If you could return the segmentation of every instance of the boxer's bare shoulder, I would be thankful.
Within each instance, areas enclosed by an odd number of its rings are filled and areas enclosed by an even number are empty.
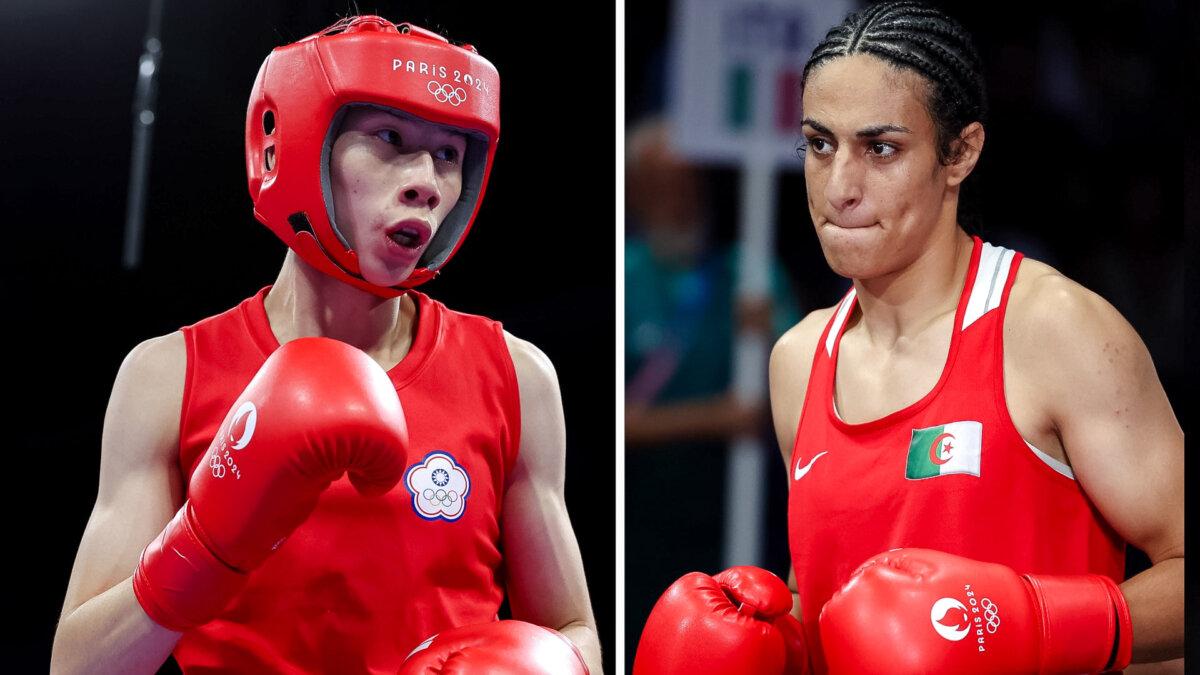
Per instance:
[[[505,332],[504,336],[518,381],[521,412],[520,444],[516,462],[504,496],[501,525],[507,575],[507,590],[513,618],[549,627],[561,632],[579,648],[593,672],[600,673],[600,646],[580,553],[565,503],[566,445],[567,439],[560,388],[556,371],[549,357],[533,344]],[[553,583],[547,583],[546,570],[554,570]]]
[[[1133,327],[1104,299],[1042,263],[1022,263],[1011,295],[1004,328],[1005,393],[1013,420],[1022,435],[1039,432],[1032,425],[1042,423],[1060,443],[1077,481],[1118,534],[1147,553],[1153,561],[1182,554],[1183,434],[1156,373],[1151,355]]]
[[[792,447],[803,406],[813,360],[820,336],[836,309],[836,306],[815,310],[786,332],[777,341],[771,351],[769,369],[770,399],[773,421],[785,465],[790,463]]]
[[[1116,309],[1100,296],[1064,275],[1051,266],[1036,260],[1023,259],[1011,292],[1005,323],[1005,349],[1026,347],[1031,340],[1045,348],[1047,339],[1053,339],[1056,344],[1065,342],[1069,345],[1079,340],[1097,334],[1124,339],[1137,339],[1137,335]]]
[[[127,440],[141,439],[142,443],[123,443],[110,449],[123,454],[146,452],[159,455],[164,451],[173,455],[178,445],[178,429],[185,383],[187,354],[183,333],[176,331],[166,335],[145,340],[133,348],[125,358],[116,377],[106,413],[105,436],[114,431]]]
[[[182,333],[178,332],[144,341],[130,351],[119,368],[105,414],[102,433],[99,484],[95,504],[83,534],[70,579],[63,608],[63,615],[130,576],[142,549],[157,534],[183,502],[183,484],[177,463],[178,431],[186,368],[186,349]]]
[[[1026,259],[1022,262],[1013,285],[1004,324],[1004,365],[1005,395],[1013,422],[1024,438],[1044,452],[1069,465],[1073,464],[1071,453],[1062,441],[1063,429],[1085,392],[1110,398],[1115,405],[1148,375],[1153,376],[1153,367],[1148,351],[1131,325],[1105,299],[1040,261]]]
[[[514,365],[518,379],[523,385],[536,383],[540,386],[547,386],[552,382],[557,383],[557,375],[553,365],[548,356],[532,343],[517,337],[505,331],[504,338]]]
[[[555,368],[548,356],[534,344],[504,331],[504,338],[511,358],[518,387],[521,416],[521,437],[517,469],[532,467],[550,467],[555,475],[563,470],[565,446],[559,439],[565,432],[565,422],[563,418],[560,386]],[[540,439],[550,439],[549,442],[539,442]],[[555,481],[561,480],[562,476],[555,476]]]

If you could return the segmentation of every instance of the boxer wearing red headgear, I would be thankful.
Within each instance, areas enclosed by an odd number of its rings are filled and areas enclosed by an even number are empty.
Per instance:
[[[496,69],[474,52],[417,27],[357,16],[270,54],[259,73],[247,114],[247,165],[255,215],[291,248],[276,282],[232,309],[134,348],[119,372],[104,425],[100,492],[73,570],[51,660],[54,672],[153,672],[172,652],[185,671],[218,669],[242,672],[396,672],[410,651],[430,635],[494,620],[506,593],[515,619],[557,630],[575,646],[579,669],[599,673],[599,647],[577,545],[562,500],[565,437],[557,378],[545,354],[485,318],[458,313],[411,289],[438,272],[462,242],[479,207],[499,133]],[[541,633],[483,631],[476,653],[519,654],[522,636]],[[306,336],[326,336],[359,348],[280,359]],[[394,408],[358,404],[379,399],[380,381]]]
[[[366,16],[343,21],[310,37],[274,50],[261,67],[252,90],[246,124],[246,164],[255,215],[308,264],[354,286],[390,298],[433,277],[454,253],[469,230],[483,196],[499,136],[499,79],[495,68],[470,46],[451,46],[444,37],[407,23],[396,26],[378,17]],[[466,144],[461,158],[462,194],[425,248],[417,268],[398,284],[383,286],[363,280],[358,258],[333,218],[334,207],[327,161],[340,120],[352,106],[370,105],[441,126],[463,137]]]

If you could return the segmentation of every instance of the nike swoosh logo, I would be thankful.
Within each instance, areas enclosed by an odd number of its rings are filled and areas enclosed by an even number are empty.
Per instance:
[[[802,467],[797,464],[794,474],[794,480],[799,480],[807,474],[817,459],[826,454],[827,454],[827,451],[823,451],[813,457],[808,464]]]

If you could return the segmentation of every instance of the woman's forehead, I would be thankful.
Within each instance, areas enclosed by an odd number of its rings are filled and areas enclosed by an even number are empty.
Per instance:
[[[465,139],[465,133],[431,122],[426,121],[380,108],[369,106],[356,106],[347,111],[342,127],[353,127],[368,126],[374,124],[386,124],[393,125],[410,132],[417,131],[428,134],[431,138],[442,140]]]
[[[803,94],[804,116],[832,129],[847,128],[855,129],[885,125],[901,126],[914,131],[919,127],[932,126],[925,104],[928,93],[928,83],[917,73],[896,67],[876,57],[866,54],[855,54],[830,60],[810,72]]]

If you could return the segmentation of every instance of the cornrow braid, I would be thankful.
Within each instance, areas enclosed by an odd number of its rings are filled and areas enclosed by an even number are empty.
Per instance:
[[[936,129],[938,157],[944,165],[956,161],[959,147],[955,142],[962,130],[973,121],[986,121],[987,102],[980,58],[970,35],[962,25],[938,9],[909,0],[876,4],[852,14],[828,32],[825,38],[814,50],[803,71],[802,86],[813,71],[832,59],[859,53],[870,54],[898,67],[916,72],[929,83],[929,94],[926,106]]]

